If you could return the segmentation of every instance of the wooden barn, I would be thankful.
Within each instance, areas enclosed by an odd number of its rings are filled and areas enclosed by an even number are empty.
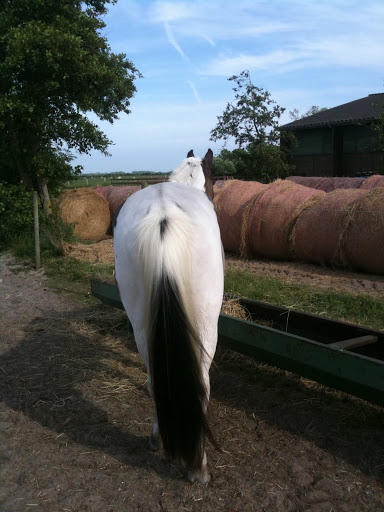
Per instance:
[[[372,174],[377,174],[383,171],[384,161],[384,150],[379,151],[376,146],[377,134],[373,128],[378,121],[384,114],[384,93],[378,93],[332,108],[328,109],[279,127],[282,132],[291,132],[295,137],[290,149],[291,157],[291,163],[296,167],[294,174],[300,176],[362,176]],[[282,145],[287,144],[282,136]]]

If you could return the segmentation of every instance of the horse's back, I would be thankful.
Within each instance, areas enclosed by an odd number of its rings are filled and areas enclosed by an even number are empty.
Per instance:
[[[182,184],[167,182],[148,187],[130,196],[121,209],[117,218],[114,236],[116,274],[122,301],[135,330],[140,330],[145,321],[143,307],[144,299],[142,281],[142,262],[138,252],[136,240],[138,227],[145,218],[152,219],[155,224],[166,218],[168,229],[172,230],[172,223],[176,222],[176,214],[184,216],[191,227],[188,243],[190,251],[192,301],[196,310],[197,321],[202,331],[214,329],[221,305],[223,290],[223,273],[222,250],[220,233],[213,204],[203,192]],[[167,243],[166,235],[163,243]]]
[[[132,195],[127,199],[122,207],[116,220],[116,229],[118,229],[119,220],[121,225],[121,221],[125,222],[125,218],[129,214],[130,222],[128,228],[134,228],[143,216],[148,214],[150,208],[157,207],[166,208],[170,205],[177,205],[182,208],[189,217],[197,224],[201,223],[206,224],[209,217],[213,221],[215,216],[213,204],[204,193],[197,189],[182,184],[170,182],[166,182],[150,186],[139,191]]]
[[[169,217],[169,221],[172,222],[172,211],[176,207],[180,209],[192,223],[195,228],[194,239],[194,248],[200,253],[205,253],[208,258],[210,250],[216,253],[217,249],[221,250],[220,234],[216,216],[212,202],[200,191],[182,184],[167,182],[148,187],[130,196],[121,209],[117,218],[114,233],[116,239],[130,239],[144,217],[150,214],[155,208],[163,213],[163,217]],[[205,247],[201,242],[204,239],[209,245]],[[131,243],[127,248],[133,250]]]

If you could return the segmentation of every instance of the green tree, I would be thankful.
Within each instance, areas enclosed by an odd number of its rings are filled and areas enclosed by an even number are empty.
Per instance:
[[[211,132],[211,140],[216,141],[222,139],[226,142],[233,137],[236,143],[240,148],[246,147],[250,144],[274,144],[278,142],[280,136],[278,128],[278,121],[285,109],[281,107],[272,99],[269,92],[254,85],[250,79],[250,75],[248,71],[244,71],[238,76],[233,76],[228,79],[236,84],[233,88],[235,95],[234,100],[228,104],[222,116],[219,116],[217,125]]]
[[[284,178],[290,175],[293,167],[287,163],[282,155],[279,147],[271,144],[257,145],[250,144],[245,148],[238,148],[232,151],[223,149],[213,162],[218,161],[220,165],[218,169],[213,166],[215,175],[221,175],[230,174],[235,178],[244,178],[256,180],[267,183],[279,178]],[[225,169],[224,164],[231,164],[230,169],[235,172],[227,173],[221,171]]]
[[[124,54],[114,54],[100,31],[106,26],[101,18],[107,11],[106,6],[116,0],[61,0],[57,2],[50,0],[3,0],[0,4],[0,160],[2,178],[15,182],[21,179],[28,190],[38,190],[42,199],[45,185],[55,185],[68,179],[79,170],[71,167],[71,149],[87,154],[94,148],[108,155],[107,149],[111,142],[95,123],[88,119],[87,114],[92,112],[100,119],[113,123],[121,112],[129,113],[130,100],[136,91],[134,81],[140,74]]]
[[[213,159],[212,167],[211,170],[213,175],[218,176],[228,176],[236,174],[237,170],[235,165],[233,161],[229,159],[226,159],[219,155]]]
[[[223,115],[218,117],[218,122],[216,126],[211,132],[211,140],[215,141],[223,139],[225,145],[229,139],[233,139],[238,148],[230,152],[224,148],[218,156],[222,161],[231,161],[236,170],[235,176],[248,177],[266,182],[280,177],[284,177],[290,174],[291,168],[287,162],[287,155],[281,151],[278,145],[280,135],[278,123],[281,116],[285,110],[274,101],[268,91],[253,85],[248,71],[244,71],[238,76],[233,76],[227,80],[235,82],[233,89],[235,96],[233,101],[227,105]]]
[[[291,111],[289,111],[289,114],[292,120],[293,121],[294,121],[305,118],[323,111],[328,110],[328,108],[326,107],[321,107],[314,105],[308,109],[308,111],[301,115],[300,115],[299,111],[296,107]]]

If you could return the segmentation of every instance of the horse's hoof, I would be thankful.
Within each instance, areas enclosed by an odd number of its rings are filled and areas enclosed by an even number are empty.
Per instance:
[[[195,471],[188,471],[187,475],[188,479],[191,483],[198,481],[202,484],[207,484],[209,483],[211,478],[207,468],[206,466],[204,469]]]

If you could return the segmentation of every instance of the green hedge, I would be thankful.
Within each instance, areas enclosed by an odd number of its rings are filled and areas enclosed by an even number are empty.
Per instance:
[[[0,182],[0,249],[6,248],[16,239],[24,235],[33,235],[33,196],[32,192],[27,192],[22,184],[9,184]]]

